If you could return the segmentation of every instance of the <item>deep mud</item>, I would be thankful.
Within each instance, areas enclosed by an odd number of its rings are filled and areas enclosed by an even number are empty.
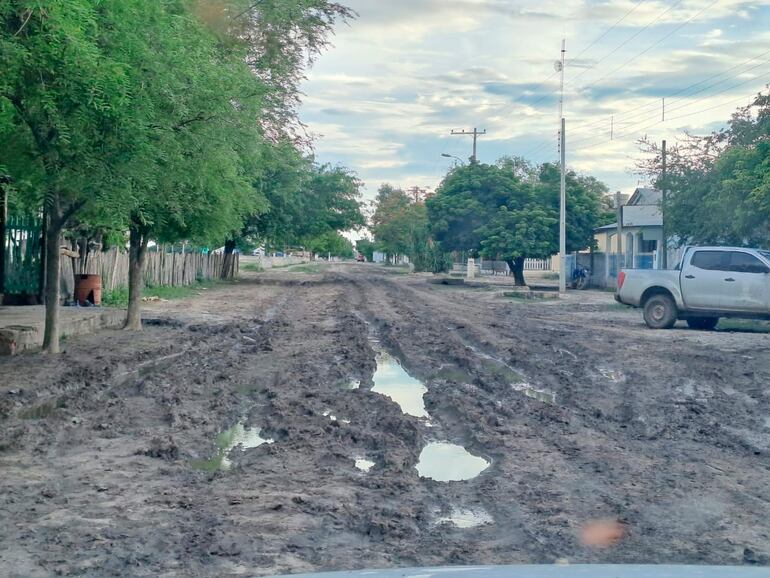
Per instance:
[[[418,565],[595,562],[770,564],[770,334],[645,330],[637,312],[618,309],[607,295],[595,294],[591,302],[538,303],[504,299],[496,290],[432,285],[422,276],[395,275],[375,266],[340,266],[318,275],[283,272],[265,273],[183,303],[153,304],[144,316],[152,321],[139,335],[116,331],[66,341],[62,356],[27,355],[0,360],[0,576],[249,576],[305,571]],[[377,350],[387,351],[428,388],[423,400],[429,419],[408,415],[390,398],[371,391]],[[456,444],[491,463],[475,479],[451,482],[421,478],[416,468],[422,449],[433,441]],[[614,547],[598,550],[580,545],[580,527],[596,519],[618,519],[627,527],[626,537]],[[251,432],[274,443],[237,443]],[[235,443],[224,468],[216,458]]]

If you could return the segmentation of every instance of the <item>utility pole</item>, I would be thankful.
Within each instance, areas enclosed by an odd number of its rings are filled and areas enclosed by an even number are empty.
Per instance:
[[[561,48],[560,61],[555,62],[555,68],[560,74],[559,122],[560,177],[560,207],[559,240],[560,245],[559,254],[559,288],[560,294],[566,294],[566,281],[567,277],[566,264],[566,145],[566,139],[565,135],[566,127],[566,122],[563,113],[564,75],[566,44],[566,40],[563,38]]]
[[[566,142],[565,134],[566,122],[563,116],[561,120],[560,143],[561,156],[560,159],[561,168],[560,185],[560,225],[559,229],[560,247],[560,270],[559,289],[562,294],[566,293],[566,190],[566,176],[565,172],[566,152],[565,148]]]
[[[668,247],[666,231],[665,210],[667,195],[667,144],[665,138],[662,142],[662,156],[661,193],[661,214],[662,236],[662,244],[660,258],[660,264],[662,269],[668,269]]]
[[[618,277],[621,269],[622,241],[622,215],[621,196],[621,192],[617,190],[615,199],[617,222],[617,239],[616,243],[617,251],[617,269],[616,274]]]
[[[452,130],[450,135],[457,135],[461,136],[468,135],[473,135],[473,151],[471,159],[471,163],[475,163],[477,159],[477,142],[478,136],[485,135],[487,131],[485,129],[482,131],[478,131],[476,127],[471,131],[465,131],[467,130],[458,131]]]

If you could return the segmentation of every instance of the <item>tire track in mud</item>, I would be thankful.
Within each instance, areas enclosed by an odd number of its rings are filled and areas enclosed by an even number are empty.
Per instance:
[[[384,278],[371,282],[368,293],[380,295],[369,312],[378,311],[404,355],[406,364],[423,368],[451,356],[456,359],[459,346],[470,341],[504,359],[506,349],[516,368],[523,366],[528,375],[535,374],[556,391],[565,410],[558,414],[528,401],[523,408],[519,400],[505,400],[507,409],[489,403],[480,417],[469,411],[481,397],[478,387],[462,397],[454,390],[440,406],[448,417],[481,425],[490,414],[504,420],[527,420],[524,428],[513,428],[491,438],[487,426],[474,436],[492,446],[524,463],[520,484],[539,486],[541,492],[521,494],[525,518],[530,518],[546,546],[536,553],[543,559],[555,554],[586,561],[702,560],[702,547],[693,548],[704,536],[676,520],[661,533],[658,509],[646,507],[675,487],[696,487],[714,494],[715,503],[731,501],[736,488],[730,480],[716,479],[707,462],[729,460],[744,472],[751,472],[754,453],[720,429],[715,420],[692,406],[673,410],[677,418],[671,421],[671,394],[661,393],[660,372],[637,369],[638,357],[621,355],[615,362],[596,364],[597,353],[608,354],[595,345],[594,327],[581,327],[571,320],[558,318],[565,312],[556,310],[549,324],[568,324],[568,329],[541,334],[542,316],[528,320],[526,309],[518,308],[518,318],[501,306],[456,304],[435,295],[433,287],[415,287],[417,283]],[[582,550],[575,542],[575,529],[581,522],[598,516],[617,517],[652,534],[657,531],[663,538],[639,534],[607,556]],[[676,347],[678,351],[665,353],[662,365],[669,374],[685,357],[701,357],[691,349]],[[729,558],[740,564],[741,548],[728,546],[710,558],[715,564]],[[763,470],[767,471],[766,459],[759,462],[760,471],[751,475],[753,488],[759,489]],[[574,340],[569,357],[560,353],[565,339]],[[510,442],[524,438],[524,449],[511,447]],[[645,339],[640,347],[652,349],[657,343]],[[619,344],[620,349],[635,343],[631,336]],[[492,391],[499,393],[501,385],[492,380]],[[443,330],[448,335],[444,341],[434,336]],[[431,310],[428,319],[419,312],[425,307]],[[459,338],[448,334],[453,328],[461,334]],[[536,468],[527,467],[534,454]],[[508,340],[507,349],[494,345]],[[757,537],[750,539],[752,548],[757,547]],[[651,391],[662,397],[650,401]],[[724,455],[733,448],[739,455]],[[687,451],[698,452],[694,461]],[[534,437],[544,445],[531,444]],[[625,370],[619,375],[612,366]],[[707,447],[709,456],[699,454]],[[402,326],[393,331],[391,323]]]
[[[434,288],[421,280],[352,268],[318,275],[270,273],[205,301],[216,317],[196,305],[164,316],[183,325],[150,327],[133,345],[120,333],[96,358],[87,351],[100,339],[73,341],[68,363],[45,361],[44,372],[25,359],[12,361],[20,383],[36,384],[51,395],[66,385],[77,392],[50,415],[34,420],[18,420],[18,411],[35,398],[26,390],[0,414],[0,426],[24,432],[11,446],[0,447],[4,478],[0,509],[17,523],[0,531],[0,550],[26,575],[55,572],[101,576],[262,574],[391,566],[570,561],[741,563],[747,547],[763,560],[770,516],[767,460],[725,433],[726,426],[746,428],[748,411],[770,413],[761,386],[749,384],[768,372],[761,359],[746,360],[741,371],[756,374],[734,376],[736,361],[680,342],[662,351],[661,343],[616,328],[618,347],[602,344],[599,326],[568,315],[567,308],[518,307]],[[368,387],[376,366],[369,328],[429,390],[423,399],[437,426],[432,429]],[[447,439],[493,459],[491,467],[472,481],[443,483],[420,478],[415,468],[422,446],[434,439]],[[216,434],[238,422],[261,430],[276,443],[232,452],[228,471],[197,471],[190,464],[217,453]],[[631,535],[614,550],[589,552],[579,544],[575,531],[584,521],[599,517],[621,518],[631,526]],[[467,531],[439,521],[454,507],[485,509],[495,521]],[[513,391],[511,368],[557,394],[556,404],[547,404]],[[684,361],[674,400],[667,384]],[[357,456],[376,463],[367,474],[355,468]],[[719,384],[733,385],[737,402],[718,390]],[[125,375],[147,362],[147,373]],[[360,389],[347,389],[350,380],[366,382]],[[715,424],[719,411],[733,423]],[[691,379],[693,395],[683,389]],[[650,356],[648,368],[637,365]]]

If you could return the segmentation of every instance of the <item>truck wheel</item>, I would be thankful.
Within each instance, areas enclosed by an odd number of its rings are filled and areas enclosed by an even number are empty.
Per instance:
[[[669,295],[661,294],[656,294],[649,298],[644,306],[644,319],[649,328],[656,329],[669,329],[674,326],[677,320],[677,308],[675,302]]]
[[[696,317],[687,319],[687,324],[691,329],[700,330],[713,330],[717,325],[720,319],[716,317]]]

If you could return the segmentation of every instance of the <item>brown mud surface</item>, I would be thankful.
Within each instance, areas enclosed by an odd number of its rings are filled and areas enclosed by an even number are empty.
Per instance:
[[[252,576],[303,571],[448,564],[593,563],[770,564],[770,335],[759,332],[647,331],[638,312],[617,307],[608,294],[590,293],[553,303],[505,299],[497,289],[432,285],[423,276],[400,275],[373,265],[337,265],[316,274],[276,271],[258,274],[187,301],[151,304],[145,312],[146,328],[139,335],[114,330],[66,341],[62,356],[25,355],[0,360],[0,576]],[[391,399],[371,391],[376,349],[385,349],[426,385],[425,404],[430,421],[406,415]],[[423,447],[431,441],[450,441],[492,462],[477,478],[442,483],[420,477],[415,467]],[[200,462],[217,455],[217,434],[240,422],[275,442],[229,453],[230,469],[201,469]],[[580,528],[594,520],[620,520],[626,535],[614,546],[600,550],[581,545]],[[492,521],[472,529],[441,521],[454,510],[484,511]],[[356,457],[376,462],[368,473],[354,467]]]

